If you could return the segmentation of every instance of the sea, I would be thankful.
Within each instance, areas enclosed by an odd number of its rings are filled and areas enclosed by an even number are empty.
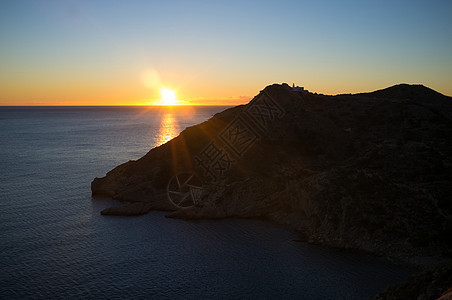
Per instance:
[[[403,281],[418,270],[411,266],[385,258],[362,253],[347,252],[296,241],[299,237],[288,228],[260,219],[234,219],[190,221],[165,218],[166,212],[153,211],[145,215],[132,217],[102,216],[100,211],[118,203],[108,198],[92,198],[90,184],[95,177],[101,177],[119,164],[142,157],[151,149],[175,137],[185,128],[207,120],[227,107],[138,107],[0,107],[0,299],[7,299],[270,299],[274,298],[297,299],[370,299],[389,286]]]

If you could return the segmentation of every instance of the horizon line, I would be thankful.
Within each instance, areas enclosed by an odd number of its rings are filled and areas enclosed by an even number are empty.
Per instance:
[[[242,104],[238,104],[234,105],[228,104],[194,104],[172,105],[155,105],[133,104],[118,104],[114,105],[0,105],[0,107],[172,107],[179,107],[200,106],[233,106],[244,105]]]

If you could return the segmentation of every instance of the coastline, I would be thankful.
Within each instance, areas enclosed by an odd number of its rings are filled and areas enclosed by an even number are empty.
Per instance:
[[[378,255],[392,257],[423,267],[450,262],[452,256],[449,237],[452,221],[449,214],[451,208],[446,198],[451,191],[447,179],[452,177],[448,164],[452,164],[452,157],[445,155],[452,147],[446,138],[451,130],[452,110],[452,99],[420,85],[399,85],[367,94],[328,96],[314,94],[306,91],[295,91],[287,85],[275,85],[264,88],[249,104],[228,109],[201,124],[185,129],[178,137],[163,145],[153,149],[142,158],[121,165],[111,171],[103,178],[96,178],[91,184],[93,195],[109,196],[120,201],[150,203],[146,208],[173,211],[168,216],[173,218],[194,219],[218,219],[232,217],[247,218],[262,217],[290,227],[311,243],[342,249],[358,249]],[[197,187],[196,197],[187,193],[193,186],[179,181],[178,174],[199,177],[202,184]],[[185,196],[179,201],[163,201],[172,181],[180,191],[171,192]]]

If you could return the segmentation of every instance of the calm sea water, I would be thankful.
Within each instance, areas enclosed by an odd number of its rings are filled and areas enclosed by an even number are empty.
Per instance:
[[[175,109],[132,107],[66,107],[14,108],[0,107],[0,299],[21,298],[90,298],[94,299],[131,298],[273,298],[279,297],[303,299],[369,299],[389,285],[399,282],[415,272],[413,268],[363,254],[348,253],[292,241],[298,236],[283,227],[260,220],[185,221],[164,218],[165,213],[155,212],[136,217],[109,217],[100,215],[101,210],[113,204],[112,200],[91,198],[90,183],[95,176],[100,177],[120,163],[141,157],[152,148],[175,136],[186,127],[205,121],[223,107],[199,107],[195,109]]]

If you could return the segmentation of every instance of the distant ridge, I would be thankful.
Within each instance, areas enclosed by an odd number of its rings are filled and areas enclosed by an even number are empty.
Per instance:
[[[366,93],[359,93],[355,95],[360,96],[364,96],[380,98],[403,99],[410,99],[417,100],[415,99],[436,98],[451,99],[451,97],[446,96],[432,89],[420,84],[414,84],[414,85],[402,83],[390,87],[375,91]]]

